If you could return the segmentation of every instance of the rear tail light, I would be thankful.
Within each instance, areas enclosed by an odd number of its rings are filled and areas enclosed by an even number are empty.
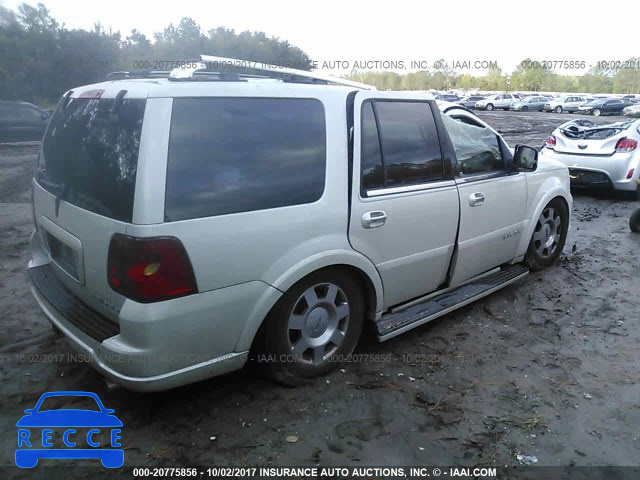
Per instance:
[[[554,148],[552,147],[556,146],[556,139],[554,135],[550,135],[547,139],[545,145],[545,147],[550,148]]]
[[[626,177],[626,179],[631,179],[633,176],[635,169],[631,168],[633,169],[630,169]]]
[[[147,303],[165,300],[197,293],[197,286],[191,263],[182,243],[174,237],[158,237],[140,238],[119,234],[114,234],[111,240],[108,256],[108,281],[111,288],[126,297],[139,302]]]
[[[617,143],[615,148],[617,152],[630,152],[636,149],[638,144],[637,140],[626,138],[621,138]]]

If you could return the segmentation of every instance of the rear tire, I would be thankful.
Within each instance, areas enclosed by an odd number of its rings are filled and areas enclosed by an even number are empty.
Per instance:
[[[490,111],[494,110],[494,108],[493,104],[490,103],[486,105],[485,109],[488,111]]]
[[[559,199],[554,199],[544,208],[536,223],[524,261],[527,266],[534,271],[542,270],[551,266],[556,262],[560,255],[565,244],[568,228],[569,211],[563,201]]]
[[[559,114],[562,113],[563,110],[561,106],[558,106],[555,108],[555,112]]]
[[[640,233],[640,208],[639,208],[635,210],[634,210],[631,215],[629,221],[629,226],[632,232],[636,233]]]
[[[349,275],[342,271],[334,269],[328,269],[313,274],[298,282],[283,295],[267,318],[264,333],[264,349],[267,361],[258,363],[264,368],[266,374],[276,381],[287,386],[296,386],[310,382],[315,377],[324,375],[336,368],[353,352],[360,336],[364,320],[364,300],[359,284]]]

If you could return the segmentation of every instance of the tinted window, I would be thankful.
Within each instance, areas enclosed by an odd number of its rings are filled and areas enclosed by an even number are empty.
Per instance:
[[[377,101],[374,105],[377,117],[382,147],[383,161],[385,172],[385,187],[435,180],[443,178],[443,164],[433,115],[428,104],[424,102],[395,102]]]
[[[382,187],[384,184],[382,161],[378,132],[371,102],[366,102],[363,106],[362,115],[361,172],[362,178],[362,185],[364,189],[370,189]]]
[[[115,219],[130,222],[132,218],[136,172],[141,130],[146,101],[140,99],[124,100],[117,111],[111,112],[114,99],[71,99],[64,110],[60,105],[52,117],[43,141],[42,153],[35,178],[45,189],[69,202],[87,210]]]
[[[315,202],[324,192],[326,160],[326,138],[324,109],[321,102],[310,99],[224,98],[174,98],[167,173],[165,219],[171,221],[265,209]]]
[[[459,171],[464,175],[469,175],[504,170],[504,163],[497,135],[488,128],[465,117],[453,118],[443,114],[443,120],[453,144],[456,155]]]

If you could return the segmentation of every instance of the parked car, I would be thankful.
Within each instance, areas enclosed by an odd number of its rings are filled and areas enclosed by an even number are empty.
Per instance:
[[[539,96],[529,96],[517,101],[512,102],[510,106],[510,110],[521,111],[542,111],[545,105],[549,100],[547,97]]]
[[[51,113],[27,102],[9,101],[0,101],[0,143],[5,143],[31,141],[38,141],[42,139],[45,130]]]
[[[595,116],[606,115],[620,115],[625,107],[632,105],[634,104],[627,99],[618,98],[610,99],[612,98],[598,99],[581,105],[578,109],[578,113],[590,114]]]
[[[640,116],[640,104],[636,103],[637,104],[634,104],[624,108],[622,113],[625,115],[630,116]]]
[[[606,125],[597,125],[585,118],[568,122],[555,129],[546,142],[546,146],[541,153],[542,158],[557,160],[565,164],[569,169],[573,186],[603,187],[634,192],[639,174],[640,150],[637,145],[640,140],[640,119]]]
[[[246,82],[204,71],[218,81],[203,81],[194,70],[178,69],[168,78],[117,80],[75,88],[65,94],[45,134],[33,182],[35,232],[31,238],[32,258],[28,266],[35,297],[48,319],[110,380],[135,390],[167,389],[241,368],[250,356],[273,378],[288,385],[304,383],[337,367],[353,351],[365,323],[370,323],[382,342],[523,278],[530,271],[552,266],[563,250],[572,206],[567,168],[558,161],[540,161],[536,149],[519,145],[512,150],[496,131],[463,107],[410,92],[384,92],[343,79],[330,79],[333,85],[309,84],[308,77],[327,80],[327,76],[288,69],[286,82],[274,81],[282,72],[255,68]],[[210,65],[217,57],[201,56]],[[254,78],[258,71],[271,79]]]
[[[437,100],[442,100],[452,102],[456,102],[460,100],[460,96],[453,94],[439,94],[435,96],[436,101]]]
[[[586,100],[583,96],[570,95],[568,96],[562,96],[546,102],[543,108],[545,111],[558,113],[567,112],[576,112],[581,104],[584,104]]]
[[[476,102],[475,107],[476,109],[487,110],[492,111],[490,110],[498,109],[509,110],[510,106],[513,101],[518,100],[518,98],[511,94],[507,93],[492,95]]]
[[[466,108],[472,109],[476,107],[475,106],[476,102],[485,98],[484,96],[478,95],[471,95],[473,96],[468,96],[454,102],[455,103],[459,105],[463,106]]]

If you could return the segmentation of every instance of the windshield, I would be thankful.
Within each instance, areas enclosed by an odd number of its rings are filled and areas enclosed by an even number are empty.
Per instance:
[[[42,152],[36,172],[36,181],[53,194],[72,204],[107,217],[127,222],[132,221],[134,191],[142,122],[146,103],[144,99],[124,100],[118,108],[113,111],[114,99],[71,99],[64,109],[65,100],[61,101],[51,120],[43,141]]]

